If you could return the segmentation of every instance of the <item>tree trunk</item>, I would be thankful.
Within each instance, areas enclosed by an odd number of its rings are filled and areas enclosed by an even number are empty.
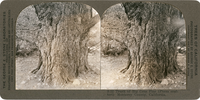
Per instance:
[[[127,2],[122,4],[124,6],[125,10],[125,11],[130,22],[130,27],[125,38],[127,39],[127,43],[128,49],[130,52],[129,58],[130,60],[127,67],[120,72],[126,72],[130,77],[131,82],[133,80],[138,84],[144,85],[148,85],[153,83],[160,82],[163,78],[167,76],[167,74],[177,70],[177,42],[179,37],[178,34],[179,29],[181,26],[176,24],[176,20],[180,18],[180,13],[177,9],[170,5],[160,3],[152,2],[137,2],[135,3],[131,2]]]
[[[58,2],[54,3],[43,3],[34,6],[36,10],[36,13],[38,17],[42,24],[42,28],[40,34],[40,38],[41,38],[38,42],[39,48],[41,52],[41,59],[42,61],[40,70],[39,70],[42,76],[42,81],[55,85],[60,85],[65,84],[71,81],[76,77],[83,71],[87,71],[88,67],[88,60],[87,62],[88,52],[87,44],[88,38],[88,33],[89,29],[99,21],[99,16],[92,17],[91,7],[81,4],[75,3],[71,3]]]

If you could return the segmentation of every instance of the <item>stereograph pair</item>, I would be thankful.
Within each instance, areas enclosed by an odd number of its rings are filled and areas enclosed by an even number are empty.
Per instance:
[[[16,90],[33,89],[100,89],[186,89],[186,32],[184,16],[180,10],[173,5],[160,2],[124,2],[116,4],[107,9],[101,16],[95,9],[85,4],[74,2],[44,2],[37,4],[31,5],[22,10],[18,16],[16,23]]]

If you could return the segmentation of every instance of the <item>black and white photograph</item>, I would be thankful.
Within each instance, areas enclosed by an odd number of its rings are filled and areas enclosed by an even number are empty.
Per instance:
[[[200,26],[200,11],[199,13],[200,5],[199,0],[186,1],[178,0],[173,1],[163,0],[156,1],[150,0],[103,0],[32,0],[3,0],[0,6],[0,35],[0,53],[0,61],[1,65],[0,74],[0,99],[94,99],[198,99],[200,95],[200,67],[198,62],[200,58],[199,52],[200,44],[199,46],[200,38],[199,32]]]
[[[186,89],[186,34],[185,21],[182,12],[172,5],[158,2],[124,2],[112,6],[105,11],[102,16],[101,27],[101,50],[102,54],[101,59],[101,89]]]
[[[100,18],[97,11],[88,5],[72,2],[46,2],[38,4],[31,5],[22,10],[17,19],[16,26],[16,89],[22,90],[25,89],[186,89],[186,36],[185,21],[182,12],[172,5],[158,2],[125,2],[114,5],[107,9]]]
[[[100,17],[96,11],[91,7],[87,5],[79,3],[71,2],[45,2],[43,3],[31,5],[22,10],[19,15],[16,22],[16,58],[16,90],[31,89],[100,89]]]

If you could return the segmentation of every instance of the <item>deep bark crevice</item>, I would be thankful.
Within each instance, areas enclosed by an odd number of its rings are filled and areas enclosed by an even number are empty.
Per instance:
[[[46,83],[50,85],[63,85],[69,82],[72,82],[74,78],[76,78],[79,74],[80,73],[88,70],[88,51],[87,42],[89,38],[88,37],[88,32],[99,20],[100,19],[98,15],[92,17],[91,7],[82,4],[74,3],[43,3],[34,6],[36,11],[36,13],[39,19],[43,24],[41,33],[44,40],[42,43],[39,43],[39,49],[40,51],[38,67],[31,72],[33,73],[37,73],[41,75],[41,80]],[[69,7],[69,9],[65,8]]]
[[[149,85],[153,83],[161,82],[162,79],[166,77],[169,73],[178,71],[177,70],[177,42],[179,38],[178,35],[179,26],[175,26],[173,22],[166,22],[167,18],[171,18],[169,19],[175,18],[179,19],[179,11],[175,8],[169,5],[161,4],[163,3],[159,3],[147,2],[149,3],[141,2],[134,3],[132,2],[127,2],[122,4],[125,9],[125,12],[131,24],[128,31],[127,30],[127,34],[126,38],[128,39],[127,47],[130,52],[128,56],[132,57],[131,61],[127,61],[132,63],[130,64],[128,63],[126,68],[122,69],[121,71],[122,73],[126,73],[129,77],[130,81],[133,81],[138,84],[143,85]]]

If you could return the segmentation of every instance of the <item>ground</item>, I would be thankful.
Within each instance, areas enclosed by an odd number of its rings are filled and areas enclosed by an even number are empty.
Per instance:
[[[66,84],[62,86],[50,86],[42,82],[41,81],[40,77],[36,74],[32,74],[31,71],[37,67],[37,65],[39,58],[36,54],[30,55],[32,56],[22,57],[16,57],[16,89],[20,90],[25,89],[99,89],[100,87],[100,53],[96,52],[97,53],[90,53],[88,57],[89,65],[89,66],[91,70],[87,72],[83,73],[82,73],[77,77],[76,82],[73,83],[73,82]]]
[[[127,66],[128,57],[127,55],[113,56],[102,56],[101,61],[101,88],[104,89],[186,89],[186,58],[185,54],[180,54],[179,52],[177,59],[179,67],[182,71],[180,71],[176,73],[169,74],[164,80],[166,81],[162,83],[163,84],[159,83],[155,84],[147,87],[148,86],[137,86],[134,82],[130,82],[127,76],[119,71],[121,70]],[[167,80],[167,84],[166,82]]]
[[[179,67],[182,71],[180,71],[176,73],[172,73],[167,76],[164,80],[165,80],[164,84],[159,83],[152,85],[148,87],[142,86],[137,86],[134,82],[130,82],[126,76],[122,73],[120,73],[120,70],[124,68],[127,64],[128,57],[126,53],[122,55],[116,56],[108,56],[102,55],[101,58],[101,69],[100,66],[100,55],[99,50],[91,53],[89,53],[88,59],[89,63],[89,67],[93,70],[85,73],[81,73],[77,79],[80,82],[73,84],[75,83],[70,83],[63,86],[57,87],[53,87],[41,82],[39,76],[36,75],[38,74],[32,74],[31,71],[35,68],[37,67],[38,60],[39,60],[37,55],[33,55],[26,57],[16,57],[16,89],[69,89],[101,89],[113,89],[186,89],[186,55],[184,54],[180,54],[179,52],[177,59]]]

